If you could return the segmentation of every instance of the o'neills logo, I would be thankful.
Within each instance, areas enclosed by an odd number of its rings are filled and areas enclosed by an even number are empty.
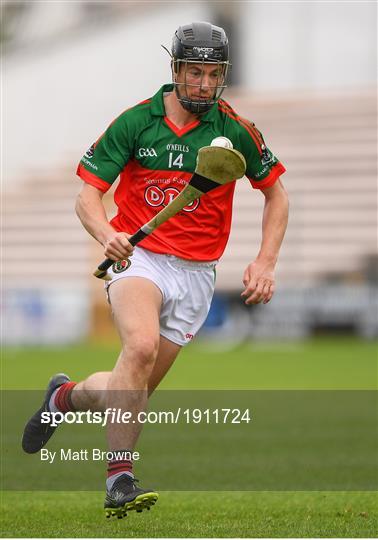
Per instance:
[[[131,264],[131,261],[129,260],[121,260],[123,261],[118,261],[113,264],[112,267],[113,272],[117,274],[120,273],[121,273],[128,269]]]

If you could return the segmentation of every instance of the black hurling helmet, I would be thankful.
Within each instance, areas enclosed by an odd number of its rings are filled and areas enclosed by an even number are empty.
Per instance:
[[[175,33],[172,44],[172,76],[176,94],[183,108],[195,114],[201,114],[206,112],[217,102],[227,85],[225,84],[228,70],[230,65],[228,39],[225,32],[221,27],[215,26],[207,22],[196,22],[179,27]],[[199,84],[193,85],[188,85],[186,74],[189,64],[206,64],[217,64],[219,74],[212,99],[202,100],[195,100],[189,99],[187,91],[187,86],[196,86],[201,88],[202,84],[202,78]],[[185,78],[183,83],[177,83],[177,75],[181,67],[184,69]],[[183,90],[179,93],[179,87]]]

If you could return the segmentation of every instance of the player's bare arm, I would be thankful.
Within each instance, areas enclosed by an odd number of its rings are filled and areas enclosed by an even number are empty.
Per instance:
[[[275,286],[274,270],[286,229],[288,221],[288,196],[280,179],[271,187],[261,190],[265,197],[265,202],[262,226],[262,241],[260,250],[256,259],[246,267],[243,277],[243,281],[245,288],[241,295],[247,305],[269,302],[274,294]]]
[[[104,247],[104,255],[109,258],[115,261],[125,259],[131,256],[133,252],[133,247],[128,241],[130,235],[124,232],[118,232],[109,224],[105,209],[102,200],[104,194],[97,188],[84,182],[82,188],[77,198],[76,205],[76,212],[85,229]]]

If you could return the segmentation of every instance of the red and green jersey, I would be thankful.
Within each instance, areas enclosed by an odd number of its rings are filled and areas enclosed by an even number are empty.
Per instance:
[[[262,135],[251,122],[242,118],[224,101],[220,100],[200,119],[179,129],[165,116],[164,93],[173,91],[173,85],[164,85],[155,96],[122,113],[84,155],[78,167],[77,174],[81,178],[105,193],[120,175],[120,181],[113,195],[119,212],[110,222],[117,231],[136,232],[140,226],[151,219],[178,194],[189,181],[195,169],[198,150],[204,146],[208,146],[215,137],[224,136],[231,140],[235,149],[243,154],[247,163],[247,175],[255,189],[263,189],[272,186],[281,174],[285,172],[285,168],[265,145]],[[141,246],[157,253],[172,254],[185,259],[207,261],[219,259],[225,249],[230,232],[235,181],[206,194],[186,207],[178,214],[162,225],[141,242]]]

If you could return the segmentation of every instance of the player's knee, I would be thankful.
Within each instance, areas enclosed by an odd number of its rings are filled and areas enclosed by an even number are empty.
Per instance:
[[[158,351],[159,344],[159,340],[151,338],[147,336],[139,336],[131,341],[126,348],[126,353],[128,357],[132,359],[133,365],[141,368],[146,367],[153,365],[156,359]]]

